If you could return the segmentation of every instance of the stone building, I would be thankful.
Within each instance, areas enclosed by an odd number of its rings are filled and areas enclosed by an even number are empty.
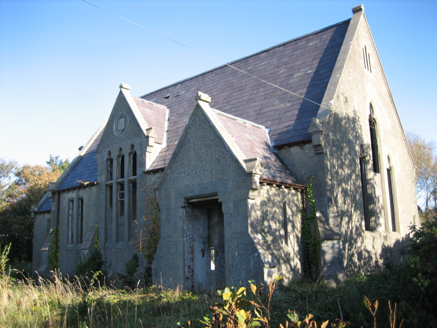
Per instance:
[[[154,282],[170,287],[181,286],[187,289],[214,289],[226,284],[244,284],[249,279],[269,281],[275,275],[284,274],[285,282],[302,276],[301,210],[305,200],[307,182],[313,181],[318,233],[321,245],[320,264],[326,279],[334,282],[341,281],[349,274],[377,268],[387,260],[396,260],[397,250],[417,214],[414,165],[396,109],[362,6],[354,7],[352,18],[152,92],[140,97],[131,96],[128,85],[122,84],[111,114],[56,183],[50,185],[48,193],[34,210],[34,269],[42,275],[49,274],[48,254],[54,243],[50,229],[60,227],[60,267],[62,272],[72,274],[80,258],[90,253],[97,229],[101,248],[111,273],[124,272],[124,265],[136,251],[135,240],[143,227],[148,199],[156,196],[160,207],[161,236],[153,264]]]

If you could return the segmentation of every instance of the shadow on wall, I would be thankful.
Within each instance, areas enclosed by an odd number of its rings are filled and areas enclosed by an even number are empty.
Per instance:
[[[255,215],[251,215],[252,219],[249,222],[249,230],[254,241],[254,245],[258,251],[255,258],[258,262],[258,269],[263,278],[267,283],[280,275],[284,275],[284,283],[288,283],[293,279],[301,279],[301,254],[300,247],[301,243],[300,226],[300,193],[290,189],[282,188],[271,185],[266,185],[260,190],[261,196],[252,206],[252,210]],[[253,263],[250,268],[253,269]]]
[[[349,108],[345,115],[333,111],[328,118],[325,127],[325,131],[333,131],[328,134],[324,134],[325,162],[328,202],[325,222],[319,222],[319,226],[326,225],[340,235],[343,252],[343,262],[346,274],[372,271],[383,267],[384,262],[398,263],[400,259],[399,249],[407,244],[407,238],[393,240],[394,235],[386,231],[384,219],[385,215],[384,206],[390,206],[384,203],[383,194],[388,185],[384,181],[384,174],[374,173],[371,145],[363,140],[363,135],[369,132],[369,127],[361,125],[355,105],[347,104],[349,100],[344,95],[337,95],[338,108],[345,107]],[[326,238],[323,229],[321,229],[321,239]],[[316,210],[319,202],[316,198]],[[381,172],[385,171],[381,168]]]

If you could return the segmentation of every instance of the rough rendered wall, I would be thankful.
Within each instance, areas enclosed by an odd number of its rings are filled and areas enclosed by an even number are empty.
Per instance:
[[[332,101],[331,111],[324,125],[323,139],[325,152],[322,156],[326,158],[325,164],[327,187],[327,202],[329,207],[326,212],[329,225],[341,231],[341,244],[344,256],[343,261],[347,273],[370,270],[382,265],[384,259],[396,260],[398,253],[393,249],[398,249],[401,245],[417,211],[414,178],[414,168],[394,105],[365,18],[361,18],[338,88]],[[368,199],[371,203],[369,215],[375,226],[373,231],[365,231],[362,188],[359,159],[361,143],[363,144],[367,159],[366,163],[368,182]],[[373,172],[372,152],[370,143],[369,104],[372,103],[379,131],[377,131],[381,164],[380,174]],[[397,231],[393,233],[388,217],[390,213],[387,181],[388,155],[395,173],[395,203],[398,225]],[[365,46],[371,60],[371,73],[364,65],[363,52]]]
[[[50,219],[52,214],[49,212],[47,213],[43,213],[39,214],[35,213],[34,223],[33,238],[33,251],[32,268],[32,272],[36,271],[40,268],[41,264],[41,249],[47,237],[50,230],[49,224],[51,223]]]
[[[260,261],[250,256],[258,252],[248,232],[247,218],[248,214],[248,195],[252,185],[252,177],[248,176],[219,136],[203,112],[199,111],[191,117],[185,132],[178,142],[183,144],[173,153],[173,158],[167,168],[159,192],[159,200],[161,212],[161,238],[153,266],[153,274],[155,283],[171,287],[181,286],[185,289],[191,273],[190,268],[185,268],[185,259],[196,258],[185,252],[190,251],[185,249],[188,237],[187,214],[190,205],[186,203],[188,198],[216,195],[221,203],[224,217],[225,251],[226,284],[237,284],[246,283],[249,278],[249,268],[254,265],[251,261]]]
[[[305,184],[308,183],[311,178],[317,174],[318,170],[317,161],[317,157],[314,151],[314,146],[310,143],[305,143],[307,144],[298,145],[291,147],[284,147],[279,150],[280,154],[285,161],[292,167],[294,172],[301,183]]]
[[[134,253],[138,252],[138,232],[144,229],[146,206],[149,195],[156,180],[155,174],[146,176],[142,173],[146,168],[146,157],[149,143],[124,97],[120,94],[112,111],[96,153],[98,166],[99,211],[98,215],[99,221],[99,232],[101,243],[101,250],[107,263],[110,276],[125,272],[125,263],[129,261]],[[125,195],[125,212],[123,217],[120,213],[118,194],[120,185],[124,185]],[[113,161],[113,177],[112,181],[107,181],[107,160],[109,153]],[[133,211],[131,188],[134,181],[137,185],[136,202],[136,221]],[[122,116],[126,119],[126,127],[122,133],[116,133],[117,119]],[[134,150],[138,161],[136,162],[137,174],[133,176],[131,170],[131,159],[130,155]],[[119,155],[124,155],[124,178],[120,179],[119,175],[120,169]],[[160,146],[155,144],[150,139],[151,148],[154,155],[159,152]],[[109,204],[110,196],[113,200],[113,207],[111,211]],[[109,195],[110,189],[112,186],[112,195]]]
[[[301,261],[302,257],[301,250],[301,209],[300,190],[295,190],[288,188],[283,188],[276,186],[263,184],[261,188],[257,193],[257,198],[249,201],[250,212],[249,225],[250,234],[257,247],[259,253],[254,256],[260,256],[264,264],[264,280],[268,281],[282,274],[285,277],[283,283],[288,283],[293,279],[299,279],[301,276]]]
[[[74,274],[76,266],[79,261],[81,252],[81,247],[82,245],[79,240],[78,225],[78,200],[83,198],[84,206],[83,234],[84,238],[88,232],[93,233],[98,221],[99,212],[101,207],[98,202],[98,188],[94,186],[60,193],[61,200],[60,203],[60,219],[59,223],[60,231],[60,269],[63,274]],[[74,233],[73,242],[69,245],[68,232],[68,216],[70,200],[74,200]]]

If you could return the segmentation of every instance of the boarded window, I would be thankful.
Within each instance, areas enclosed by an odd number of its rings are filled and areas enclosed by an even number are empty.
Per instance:
[[[137,155],[136,151],[134,151],[130,153],[130,167],[129,172],[130,170],[130,176],[136,176],[137,174]]]
[[[394,191],[394,176],[393,171],[391,165],[387,170],[388,190],[389,194],[390,210],[391,221],[392,231],[397,231],[396,218],[395,204]],[[389,164],[390,166],[390,158],[388,158]]]
[[[137,182],[135,181],[133,182],[131,182],[131,210],[132,220],[136,221],[137,217]]]
[[[69,200],[68,219],[68,244],[73,244],[74,236],[74,200]]]
[[[374,118],[373,109],[372,105],[370,103],[370,110],[369,123],[370,131],[371,147],[372,151],[373,169],[375,173],[380,173],[379,149],[378,145],[377,132],[377,127],[376,122]]]
[[[366,166],[365,155],[363,146],[361,146],[360,155],[360,170],[362,189],[362,198],[364,214],[365,225],[365,229],[367,230],[371,230],[370,219],[369,207],[368,194],[367,175],[366,170]]]
[[[78,202],[78,224],[79,244],[82,244],[83,242],[83,233],[84,215],[84,203],[83,199],[79,199]]]
[[[109,151],[108,157],[106,159],[106,180],[108,181],[112,181],[113,179],[113,159],[111,158],[111,154]]]
[[[125,177],[125,159],[124,155],[121,155],[119,158],[119,178],[122,179]]]
[[[124,217],[125,209],[125,196],[124,189],[125,191],[124,184],[125,183],[117,185],[119,186],[118,198],[119,206],[119,215],[120,217]]]

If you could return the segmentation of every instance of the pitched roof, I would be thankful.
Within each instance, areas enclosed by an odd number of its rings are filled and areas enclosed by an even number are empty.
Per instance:
[[[39,206],[35,212],[38,213],[47,212],[51,211],[51,201],[50,199],[46,194],[41,201],[43,201],[43,203]]]
[[[243,121],[236,117],[224,113],[220,111],[214,110],[218,118],[227,131],[235,141],[238,146],[246,158],[258,158],[262,167],[264,168],[264,174],[260,177],[269,180],[279,181],[291,184],[296,184],[298,183],[286,166],[280,160],[273,150],[269,138],[268,131],[264,126],[258,125],[248,121]]]
[[[132,97],[134,100],[141,114],[149,127],[153,127],[157,136],[155,142],[162,144],[164,143],[165,133],[165,128],[167,112],[167,107],[136,97]]]
[[[224,112],[265,126],[270,128],[273,142],[277,146],[311,139],[308,130],[312,118],[316,116],[319,109],[318,105],[281,90],[225,65],[193,77],[176,83],[145,95],[142,98],[164,105],[170,109],[167,146],[158,157],[150,169],[164,168],[170,157],[175,145],[180,137],[193,108],[195,94],[199,91],[209,94],[212,99],[211,106]],[[317,103],[321,103],[345,36],[350,20],[343,22],[281,44],[231,63],[234,66],[255,76],[305,97]]]
[[[95,150],[100,140],[103,133],[103,127],[101,129],[87,150],[82,155],[78,156],[77,160],[79,161],[73,168],[66,177],[57,188],[58,191],[60,191],[80,186],[84,183],[90,183],[97,182],[97,163],[95,154],[94,150]]]

